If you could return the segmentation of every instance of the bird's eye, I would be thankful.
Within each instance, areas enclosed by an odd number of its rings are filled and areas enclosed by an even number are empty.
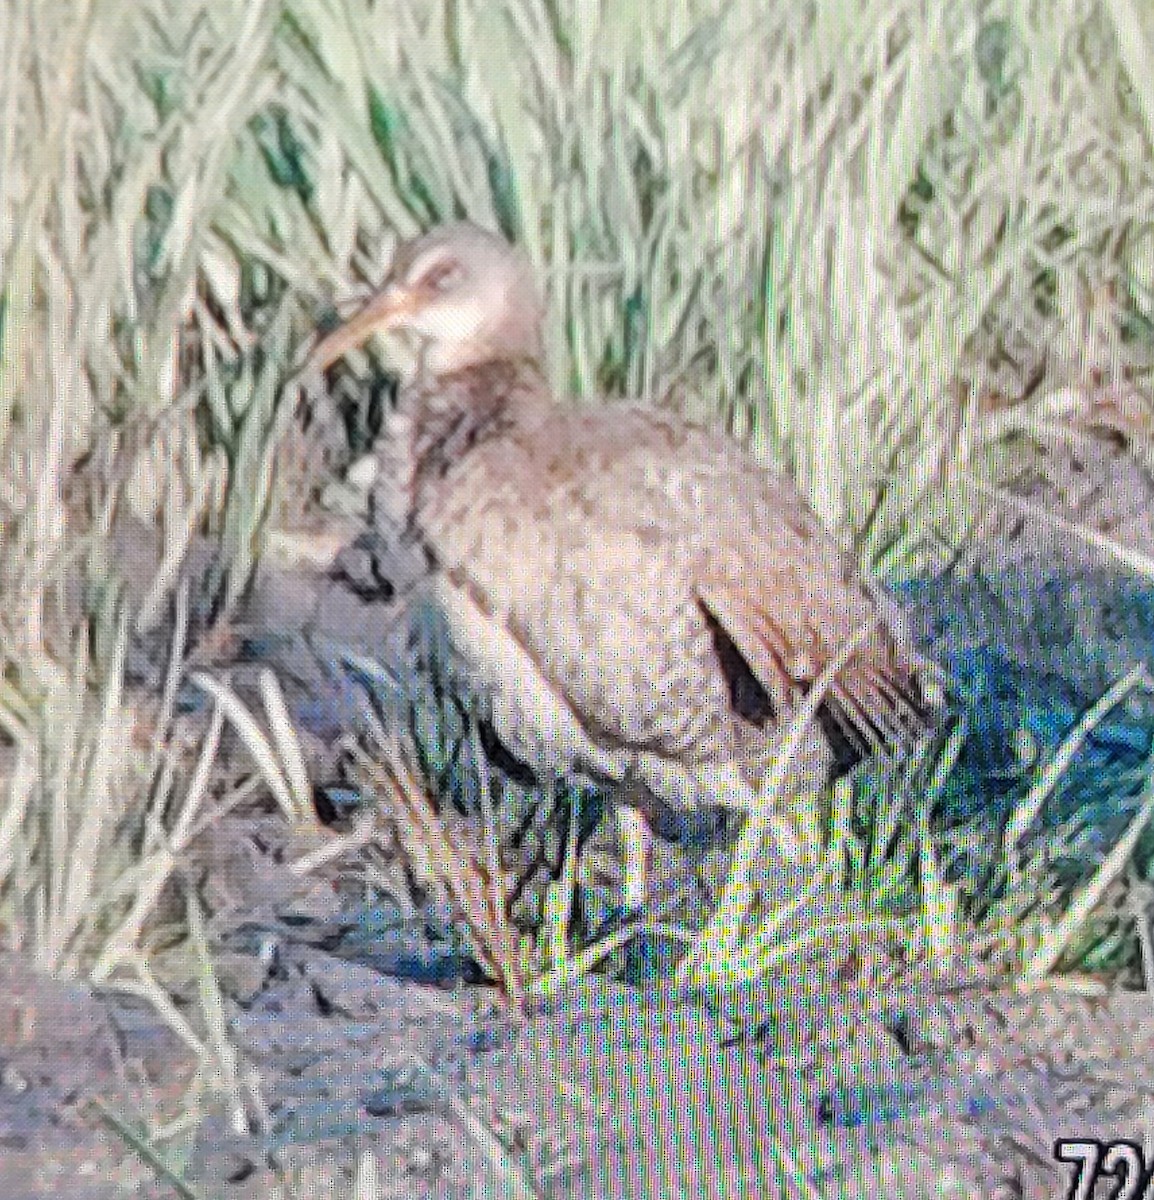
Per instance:
[[[449,260],[433,266],[424,276],[422,280],[423,286],[436,293],[444,293],[449,291],[461,281],[464,272],[460,263],[455,260]]]

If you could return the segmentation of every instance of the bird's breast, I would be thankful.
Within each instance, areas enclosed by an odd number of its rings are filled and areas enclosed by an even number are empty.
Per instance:
[[[576,770],[597,778],[623,779],[631,757],[620,748],[597,743],[589,734],[567,700],[505,621],[498,619],[471,585],[453,572],[440,573],[434,585],[435,600],[446,621],[452,641],[468,675],[471,691],[491,720],[500,739],[517,758],[529,764],[536,772],[561,776]]]

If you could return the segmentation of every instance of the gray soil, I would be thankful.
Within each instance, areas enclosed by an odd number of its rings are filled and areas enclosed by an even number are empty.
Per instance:
[[[277,969],[244,1004],[228,1004],[251,1091],[267,1106],[264,1127],[241,1136],[220,1113],[202,1122],[191,1142],[172,1134],[154,1140],[196,1196],[351,1195],[350,1180],[364,1151],[376,1155],[382,1197],[615,1197],[832,1196],[859,1197],[1051,1197],[1065,1194],[1071,1169],[1053,1160],[1055,1139],[1099,1137],[1149,1143],[1154,1026],[1148,994],[1116,991],[1092,1000],[1049,990],[1025,996],[985,986],[906,985],[899,989],[775,983],[744,1002],[759,1019],[742,1032],[709,998],[637,992],[596,979],[523,1022],[510,1022],[478,988],[442,990],[389,977],[301,942],[284,939]],[[89,1198],[179,1195],[127,1149],[88,1103],[93,1097],[129,1124],[161,1103],[176,1104],[192,1063],[163,1027],[120,999],[34,978],[11,959],[5,965],[0,1113],[0,1192],[7,1200],[60,1195]]]

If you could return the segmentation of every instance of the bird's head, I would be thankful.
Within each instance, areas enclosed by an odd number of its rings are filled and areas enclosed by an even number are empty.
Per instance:
[[[322,338],[314,348],[310,359],[323,370],[376,333],[397,332],[414,341],[420,365],[437,376],[497,359],[539,355],[542,304],[527,257],[500,236],[467,222],[442,225],[398,247],[386,283],[349,320]]]

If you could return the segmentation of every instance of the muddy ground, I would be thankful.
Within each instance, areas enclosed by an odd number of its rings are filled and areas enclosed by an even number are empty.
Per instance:
[[[794,979],[755,998],[758,1020],[742,1031],[707,998],[651,995],[595,980],[519,1026],[506,1020],[476,988],[445,990],[389,977],[299,941],[284,940],[276,969],[254,994],[229,1005],[245,1071],[267,1108],[265,1127],[242,1137],[219,1111],[188,1136],[169,1132],[154,1143],[198,1197],[344,1196],[363,1151],[376,1155],[383,1197],[579,1196],[584,1197],[842,1196],[851,1197],[1054,1197],[1066,1194],[1071,1169],[1052,1157],[1057,1138],[1127,1138],[1150,1145],[1154,1016],[1146,993],[1115,991],[1092,999],[1048,990],[1025,996],[986,986],[808,989]],[[154,1018],[123,1000],[30,976],[24,963],[4,961],[0,1090],[0,1191],[9,1200],[63,1195],[93,1199],[181,1195],[108,1130],[92,1097],[128,1123],[167,1104],[174,1112],[194,1067],[188,1054]]]

